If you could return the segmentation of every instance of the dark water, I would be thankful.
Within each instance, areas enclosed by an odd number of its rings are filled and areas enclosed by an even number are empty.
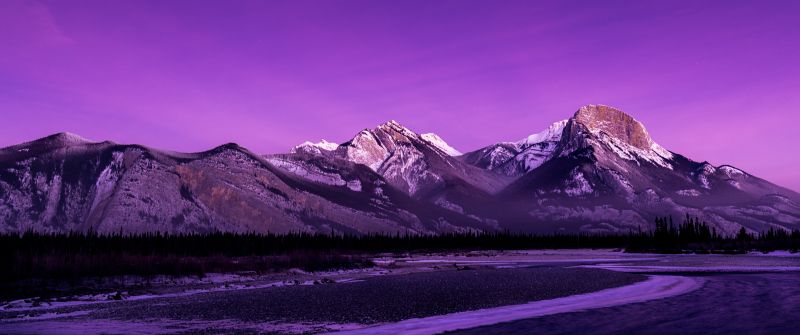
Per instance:
[[[773,334],[800,334],[800,272],[776,274],[725,274],[706,276],[706,284],[700,289],[681,296],[648,302],[580,312],[562,314],[483,327],[451,333],[484,335],[495,334]]]
[[[0,312],[0,334],[64,334],[68,328],[72,334],[128,334],[138,324],[148,326],[147,330],[137,330],[139,334],[181,330],[185,333],[241,334],[270,333],[258,330],[259,324],[267,322],[290,323],[365,323],[394,322],[407,319],[525,303],[531,301],[551,299],[628,285],[644,280],[644,276],[598,269],[550,267],[504,269],[481,268],[464,271],[448,270],[401,275],[368,277],[359,282],[318,285],[300,285],[247,290],[235,290],[138,300],[128,300],[99,304],[83,305],[36,311],[12,311]],[[47,320],[19,321],[20,315],[37,317],[48,313],[80,315]]]
[[[369,278],[365,281],[346,284],[282,287],[266,289],[218,292],[196,295],[70,307],[45,311],[64,313],[86,310],[86,315],[41,321],[0,323],[0,334],[63,334],[68,329],[74,334],[128,334],[134,329],[139,333],[160,333],[166,329],[183,333],[250,334],[269,332],[258,328],[258,324],[269,321],[290,322],[390,322],[406,319],[552,298],[629,284],[638,281],[640,276],[595,269],[549,267],[496,270],[449,271]],[[800,334],[800,272],[787,273],[766,273],[702,275],[706,282],[702,288],[680,296],[641,303],[522,320],[456,332],[454,334]],[[160,325],[161,320],[179,320],[199,322],[202,327],[178,324]],[[131,328],[139,324],[158,327],[151,330]],[[214,323],[225,319],[229,323]]]
[[[115,318],[124,315],[127,320],[145,320],[165,317],[176,320],[236,320],[244,322],[262,322],[267,321],[359,323],[394,322],[411,318],[445,314],[462,311],[516,304],[596,291],[606,288],[628,285],[643,280],[642,276],[597,269],[565,268],[547,267],[547,268],[489,269],[458,271],[424,272],[398,276],[373,277],[363,281],[345,284],[301,286],[220,292],[147,301],[133,301],[104,306],[90,314],[92,318]]]

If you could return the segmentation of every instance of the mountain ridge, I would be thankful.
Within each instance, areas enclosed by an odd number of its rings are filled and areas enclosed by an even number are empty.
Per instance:
[[[182,153],[110,142],[92,142],[74,134],[61,133],[0,149],[0,232],[40,231],[167,232],[247,231],[266,232],[302,231],[328,233],[408,232],[421,234],[460,231],[495,231],[546,232],[571,231],[612,233],[634,229],[651,229],[654,216],[691,214],[707,220],[722,232],[732,233],[743,227],[751,231],[800,228],[800,195],[729,165],[714,166],[706,162],[697,162],[665,149],[652,140],[644,125],[619,109],[603,105],[585,105],[571,116],[517,142],[501,142],[461,154],[435,133],[419,134],[393,120],[369,129],[362,129],[346,142],[303,142],[284,154],[258,155],[232,142],[196,153]]]

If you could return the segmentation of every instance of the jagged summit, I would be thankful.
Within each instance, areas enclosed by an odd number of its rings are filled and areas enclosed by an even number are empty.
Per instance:
[[[393,119],[390,120],[378,126],[378,128],[394,127],[399,128],[407,128],[401,124],[397,121]]]
[[[597,105],[592,104],[581,107],[576,113],[571,120],[584,126],[593,133],[605,133],[637,148],[644,150],[650,149],[653,142],[643,125],[633,117],[616,108],[604,105]]]
[[[559,141],[562,135],[564,129],[569,120],[562,120],[556,122],[552,124],[546,129],[538,133],[530,135],[527,137],[515,143],[521,145],[531,145],[544,142],[553,141]]]
[[[382,176],[393,186],[412,195],[424,194],[429,196],[451,183],[472,184],[463,180],[480,179],[480,188],[497,190],[504,181],[483,180],[489,179],[487,172],[464,163],[456,157],[462,154],[437,135],[433,133],[418,134],[394,119],[370,129],[364,129],[356,134],[350,140],[338,145],[330,142],[306,143],[301,144],[292,149],[292,153],[303,153],[345,160],[351,162],[364,165]]]
[[[466,154],[463,157],[464,161],[470,164],[508,176],[518,176],[537,168],[550,159],[557,149],[569,120],[562,120],[553,123],[544,130],[515,142],[500,142]]]
[[[386,130],[390,129],[401,130],[411,130],[406,127],[397,121],[392,119],[376,127],[376,129],[381,129]]]

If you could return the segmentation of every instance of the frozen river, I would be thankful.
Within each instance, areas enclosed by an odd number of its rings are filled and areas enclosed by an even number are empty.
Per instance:
[[[546,316],[453,332],[453,334],[474,335],[501,334],[579,334],[583,333],[602,334],[798,334],[800,321],[800,273],[789,273],[707,274],[700,276],[705,282],[700,289],[674,297],[646,302],[592,310]]]
[[[141,296],[113,302],[53,304],[49,307],[17,307],[0,310],[0,334],[145,334],[166,333],[285,334],[339,332],[358,334],[432,334],[446,332],[458,334],[637,334],[714,333],[725,334],[794,334],[800,318],[800,259],[794,255],[747,255],[731,256],[709,255],[651,255],[586,250],[582,251],[542,251],[419,256],[380,259],[378,263],[388,267],[347,274],[324,283],[305,285],[252,286],[248,289],[228,283],[229,289],[193,290],[178,294]]]

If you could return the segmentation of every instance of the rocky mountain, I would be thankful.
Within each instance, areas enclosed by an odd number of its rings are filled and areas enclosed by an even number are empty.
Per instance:
[[[542,132],[534,134],[515,142],[503,142],[491,145],[465,155],[461,158],[469,164],[505,175],[513,177],[520,176],[535,169],[551,158],[556,149],[568,120],[563,120],[554,123]]]
[[[325,159],[301,153],[263,157],[231,143],[205,152],[186,154],[163,151],[136,145],[121,145],[109,142],[95,143],[71,134],[63,133],[0,150],[0,232],[21,232],[30,230],[47,232],[92,230],[104,233],[135,233],[156,231],[170,233],[226,231],[231,232],[273,232],[416,233],[495,229],[480,221],[435,205],[421,202],[392,187],[379,175],[364,166],[340,160]]]
[[[307,142],[295,147],[292,151],[337,158],[366,166],[384,177],[393,186],[413,196],[424,197],[434,193],[453,181],[465,182],[485,192],[493,193],[498,191],[507,184],[510,180],[494,173],[466,164],[456,157],[461,154],[435,134],[417,134],[393,120],[372,129],[364,129],[347,142],[337,145],[324,140],[318,143]]]
[[[418,134],[395,121],[391,121],[372,129],[364,129],[348,141],[336,146],[330,145],[325,141],[315,144],[308,142],[296,147],[291,151],[304,153],[332,159],[339,159],[365,166],[381,176],[392,186],[423,202],[433,204],[493,224],[495,207],[486,205],[498,201],[493,197],[514,179],[513,178],[468,164],[457,157],[459,152],[450,146],[436,134]]]
[[[612,232],[651,228],[652,217],[668,215],[681,217],[686,214],[698,216],[710,222],[723,232],[732,233],[743,226],[753,231],[762,231],[771,227],[795,229],[800,228],[800,195],[729,166],[715,167],[706,162],[696,162],[667,150],[654,142],[642,124],[630,116],[615,108],[599,105],[590,105],[580,108],[566,123],[557,123],[549,129],[562,129],[560,135],[544,136],[545,157],[536,168],[512,170],[521,176],[496,196],[506,205],[503,220],[511,229],[542,231],[560,230],[567,231]],[[464,155],[472,164],[483,164],[486,160],[477,159],[485,149]],[[501,167],[521,161],[518,154],[496,166]]]
[[[697,162],[658,146],[641,123],[618,109],[601,105],[583,106],[570,118],[516,142],[501,142],[463,155],[435,134],[419,134],[393,121],[360,132],[341,144],[326,141],[301,143],[286,154],[259,155],[231,143],[200,153],[176,153],[142,146],[90,141],[65,132],[0,150],[0,232],[45,231],[154,232],[251,232],[434,233],[463,231],[588,232],[617,232],[651,228],[654,216],[690,214],[701,217],[723,232],[732,233],[743,227],[755,232],[771,228],[800,229],[800,195],[730,166]]]

